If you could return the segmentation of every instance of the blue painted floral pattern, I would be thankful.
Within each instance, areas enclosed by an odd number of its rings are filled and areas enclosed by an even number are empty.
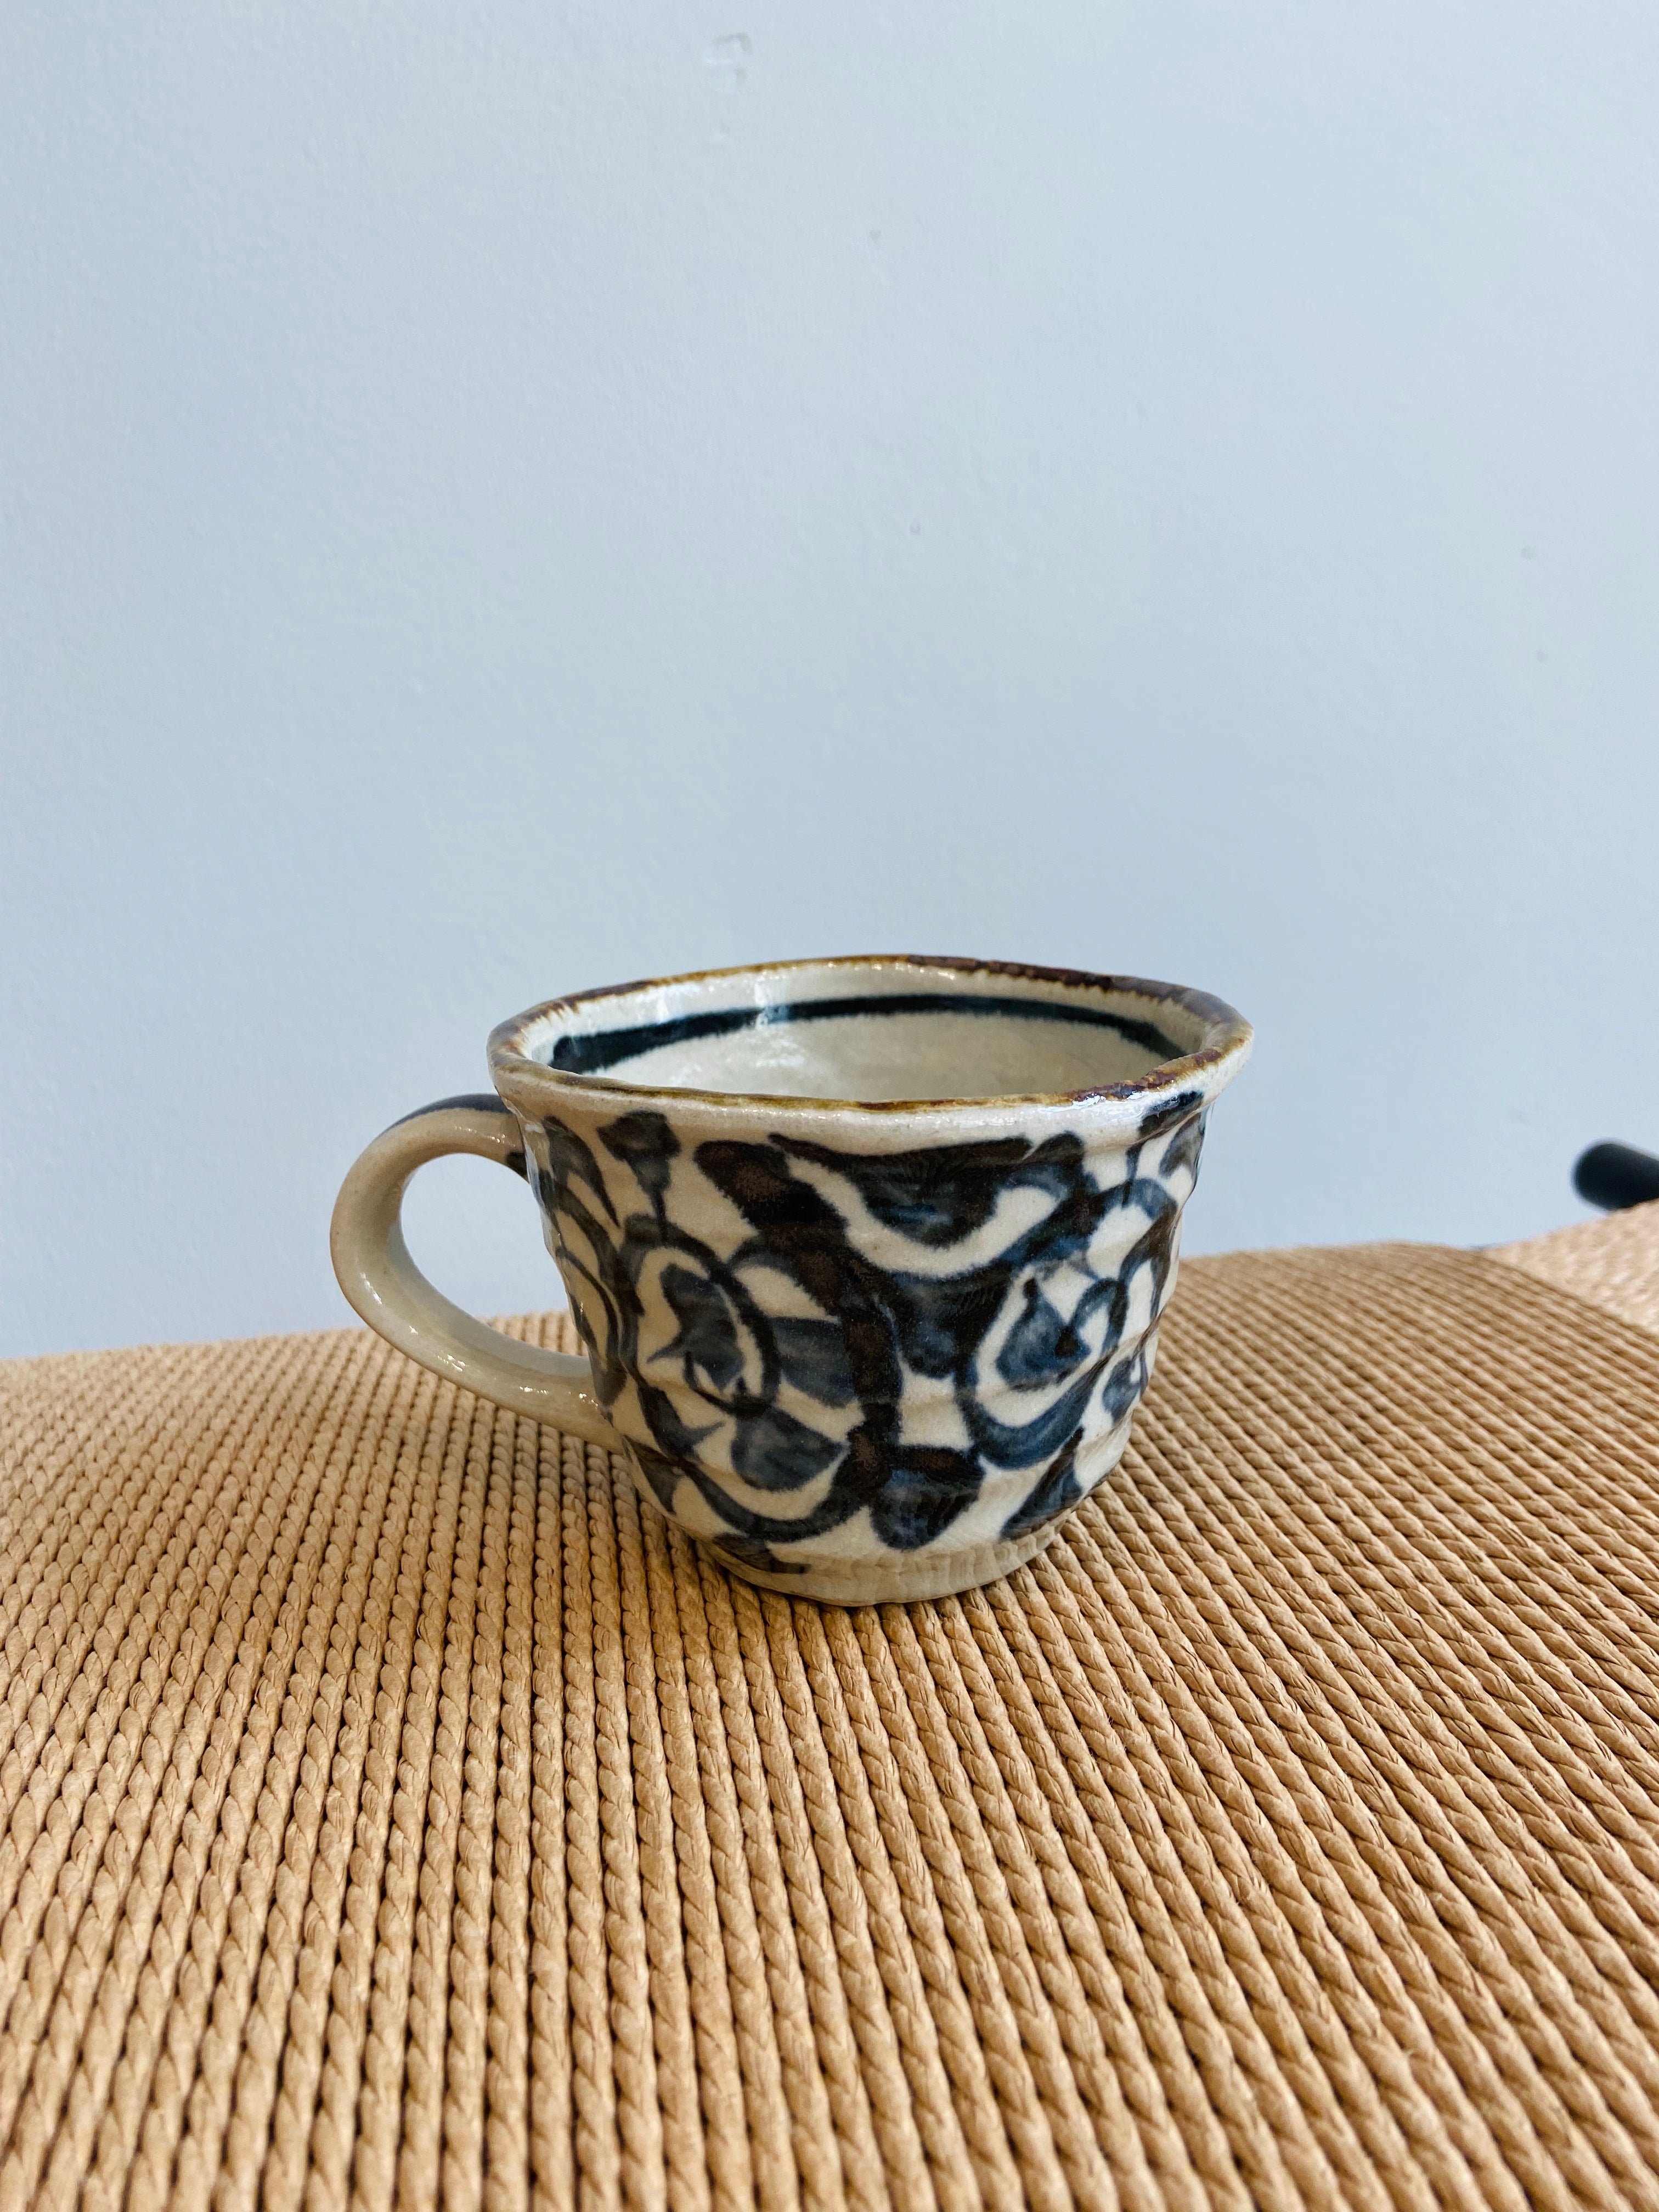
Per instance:
[[[1073,1505],[1121,1449],[1123,1425],[1146,1386],[1157,1319],[1171,1284],[1178,1214],[1196,1176],[1205,1116],[1191,1092],[1152,1111],[1130,1150],[1091,1153],[1074,1133],[862,1154],[784,1135],[684,1146],[664,1113],[636,1110],[597,1127],[593,1144],[554,1115],[530,1132],[532,1175],[604,1403],[664,1509],[686,1518],[687,1484],[703,1510],[691,1517],[737,1560],[775,1574],[791,1571],[777,1547],[810,1547],[863,1513],[881,1545],[915,1554],[971,1520],[980,1540],[1030,1536]],[[676,1224],[676,1195],[697,1178],[692,1213],[731,1222],[722,1249]]]

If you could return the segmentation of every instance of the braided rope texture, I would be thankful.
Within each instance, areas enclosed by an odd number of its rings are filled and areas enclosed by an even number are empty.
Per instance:
[[[0,1369],[0,2212],[49,2207],[689,2212],[1060,2212],[1060,2207],[1659,2207],[1659,1340],[1491,1257],[1399,1246],[1189,1262],[1129,1456],[1034,1565],[960,1601],[843,1612],[757,1593],[702,1557],[632,1492],[618,1462],[442,1385],[364,1333],[64,1357]],[[514,1331],[562,1345],[559,1316]]]
[[[1659,1333],[1659,1200],[1491,1250],[1491,1256],[1522,1268],[1640,1327]]]

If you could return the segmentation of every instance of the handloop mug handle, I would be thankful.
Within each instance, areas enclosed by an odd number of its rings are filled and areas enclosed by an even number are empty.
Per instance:
[[[488,1092],[447,1098],[418,1110],[388,1127],[366,1148],[347,1175],[336,1202],[331,1226],[331,1255],[341,1289],[358,1316],[384,1339],[434,1373],[509,1409],[580,1437],[616,1448],[620,1439],[599,1407],[587,1359],[520,1343],[484,1325],[441,1293],[414,1264],[401,1229],[403,1193],[416,1170],[434,1158],[465,1152],[498,1162],[527,1180],[526,1161],[519,1122],[500,1099]]]

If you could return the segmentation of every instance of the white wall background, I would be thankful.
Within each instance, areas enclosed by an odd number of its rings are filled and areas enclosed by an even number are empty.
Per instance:
[[[1164,975],[1232,997],[1260,1025],[1257,1063],[1218,1111],[1188,1248],[1397,1236],[1486,1242],[1573,1218],[1570,1160],[1602,1134],[1659,1146],[1659,12],[1637,0],[1260,0],[952,5],[305,0],[5,0],[0,205],[4,245],[3,1350],[12,1353],[343,1322],[325,1256],[332,1192],[362,1141],[428,1096],[479,1085],[490,1023],[559,988],[753,957],[872,948],[970,951]],[[472,1161],[432,1171],[412,1206],[411,1243],[453,1293],[496,1311],[557,1296],[520,1186]]]

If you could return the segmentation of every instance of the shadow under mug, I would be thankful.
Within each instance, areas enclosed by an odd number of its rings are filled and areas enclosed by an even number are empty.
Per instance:
[[[1120,1459],[1150,1372],[1211,1103],[1249,1058],[1250,1026],[1218,999],[1164,983],[988,962],[896,956],[779,963],[629,985],[552,1000],[496,1028],[488,1050],[495,1092],[442,1101],[392,1126],[356,1161],[336,1202],[331,1247],[343,1291],[366,1322],[429,1369],[513,1410],[623,1451],[645,1497],[746,1579],[787,1593],[849,1605],[939,1596],[978,1585],[1030,1559]],[[586,1355],[578,1358],[513,1341],[455,1307],[416,1269],[400,1231],[402,1192],[421,1164],[458,1151],[499,1160],[530,1182]]]

